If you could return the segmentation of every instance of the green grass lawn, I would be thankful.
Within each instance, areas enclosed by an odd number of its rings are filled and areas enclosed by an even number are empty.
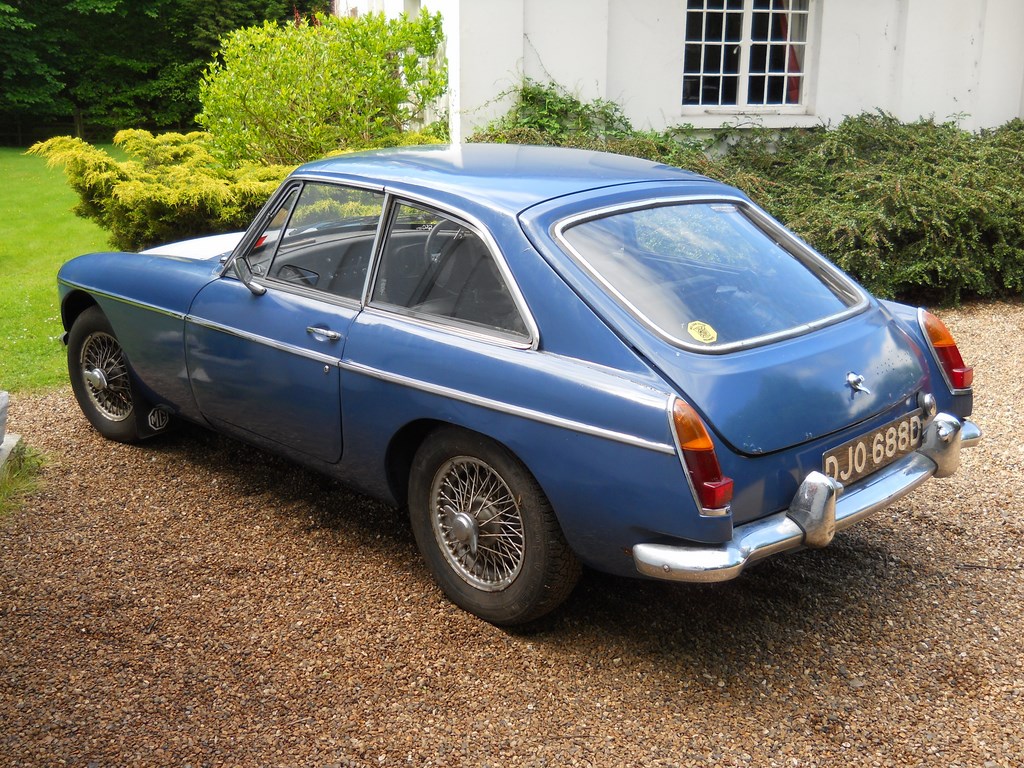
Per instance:
[[[16,392],[43,389],[67,382],[64,353],[59,337],[63,330],[60,323],[55,278],[57,270],[65,261],[81,253],[107,249],[107,234],[95,224],[77,217],[71,211],[78,198],[66,183],[61,168],[48,168],[43,158],[24,155],[23,150],[0,147],[0,389]]]

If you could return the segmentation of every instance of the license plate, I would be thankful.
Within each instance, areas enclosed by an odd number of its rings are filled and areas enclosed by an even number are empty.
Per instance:
[[[869,433],[854,439],[824,454],[823,459],[823,473],[844,484],[849,485],[879,470],[901,457],[919,448],[922,441],[922,412],[918,410],[893,421]]]

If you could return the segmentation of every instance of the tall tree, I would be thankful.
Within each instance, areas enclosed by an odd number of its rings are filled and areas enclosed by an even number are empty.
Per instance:
[[[288,0],[50,0],[0,0],[0,44],[16,37],[18,45],[12,66],[6,51],[0,52],[0,77],[4,77],[4,95],[0,100],[0,115],[24,119],[73,118],[79,135],[88,127],[109,130],[127,127],[167,128],[191,126],[199,109],[198,84],[204,69],[218,49],[220,39],[235,29],[269,20],[290,19],[297,8],[301,14],[323,5],[323,0],[292,3]],[[7,91],[8,79],[24,84],[17,90]],[[3,64],[12,74],[5,76]]]
[[[49,64],[39,48],[34,44],[33,35],[35,24],[25,18],[18,0],[7,2],[0,1],[0,114],[51,114],[58,111],[58,97],[62,87],[58,72]]]

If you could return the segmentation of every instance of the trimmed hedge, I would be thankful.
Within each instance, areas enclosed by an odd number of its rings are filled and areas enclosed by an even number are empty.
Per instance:
[[[957,304],[962,298],[1002,296],[1024,292],[1024,122],[1016,120],[996,130],[973,134],[951,124],[926,120],[905,124],[884,113],[848,117],[836,129],[794,130],[776,135],[761,131],[742,136],[720,163],[726,179],[742,176],[747,193],[878,295]]]
[[[1024,122],[1016,119],[998,129],[975,134],[928,119],[906,124],[885,113],[867,113],[848,118],[835,128],[726,131],[711,137],[684,126],[660,133],[633,130],[615,106],[601,100],[584,104],[556,86],[526,82],[516,90],[516,102],[506,115],[472,137],[473,141],[548,144],[612,151],[688,168],[738,187],[877,295],[930,303],[959,303],[963,298],[1004,296],[1024,293]]]
[[[209,134],[215,153],[230,163],[250,161],[277,164],[301,163],[342,148],[362,147],[395,141],[413,125],[420,125],[429,106],[445,92],[448,71],[441,52],[443,40],[441,15],[423,10],[417,15],[388,19],[381,12],[346,18],[320,14],[310,20],[284,25],[272,23],[235,30],[222,40],[219,56],[209,65],[199,86],[203,109],[196,119]]]

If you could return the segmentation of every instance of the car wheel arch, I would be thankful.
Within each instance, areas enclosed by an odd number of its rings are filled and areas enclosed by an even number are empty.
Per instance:
[[[454,429],[489,440],[508,452],[523,465],[537,483],[543,489],[536,474],[525,460],[504,441],[492,435],[455,423],[433,419],[419,419],[405,425],[394,434],[389,442],[385,457],[385,465],[388,488],[399,507],[405,507],[408,502],[408,484],[414,458],[420,447],[436,432],[446,429]]]
[[[437,430],[447,425],[447,422],[430,419],[421,419],[406,424],[391,437],[385,453],[385,467],[387,486],[390,493],[398,506],[403,507],[407,504],[409,475],[414,457],[419,448],[428,437]]]
[[[93,306],[99,306],[95,298],[86,292],[81,290],[75,290],[67,295],[64,299],[61,306],[61,318],[63,327],[65,331],[69,331],[79,316],[85,311]]]

